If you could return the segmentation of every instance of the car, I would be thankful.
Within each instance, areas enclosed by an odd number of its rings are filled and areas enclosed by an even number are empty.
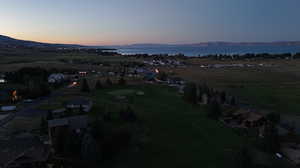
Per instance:
[[[31,99],[26,99],[22,101],[25,103],[32,103],[34,101]]]

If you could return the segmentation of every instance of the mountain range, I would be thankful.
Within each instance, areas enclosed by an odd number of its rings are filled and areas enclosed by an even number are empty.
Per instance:
[[[150,47],[154,48],[161,47],[179,47],[186,46],[197,47],[218,46],[262,46],[260,45],[269,46],[300,46],[300,41],[277,41],[275,42],[206,42],[190,44],[153,44],[149,43],[141,44],[119,45],[110,46],[108,47],[117,48],[141,48]],[[0,46],[17,47],[38,47],[43,48],[47,47],[60,48],[93,48],[97,47],[98,48],[98,46],[87,46],[72,44],[60,44],[44,43],[32,41],[22,40],[12,38],[7,36],[1,35],[0,36]],[[99,46],[99,47],[103,47],[104,46]]]
[[[33,47],[44,48],[48,47],[53,48],[74,48],[85,47],[81,45],[69,44],[60,44],[44,43],[32,41],[22,40],[12,38],[7,36],[1,35],[0,36],[0,46],[13,47]]]

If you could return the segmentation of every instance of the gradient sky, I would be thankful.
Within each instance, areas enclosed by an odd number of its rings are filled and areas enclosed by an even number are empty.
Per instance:
[[[101,45],[122,44],[143,43],[193,43],[211,41],[242,41],[246,42],[251,41],[293,41],[300,40],[300,0],[0,0],[0,34],[11,36],[15,38],[45,42],[66,43]]]

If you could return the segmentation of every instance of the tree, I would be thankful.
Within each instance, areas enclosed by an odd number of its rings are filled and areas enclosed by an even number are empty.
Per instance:
[[[99,90],[103,88],[103,86],[100,80],[97,80],[95,87],[96,90]]]
[[[59,127],[55,128],[55,130],[54,135],[52,139],[53,139],[53,145],[54,149],[57,154],[64,154],[65,150],[66,138],[68,133],[67,128],[63,127]]]
[[[90,132],[93,137],[97,140],[98,140],[104,137],[104,133],[103,132],[104,128],[103,124],[104,125],[102,121],[98,119],[97,119],[93,122],[92,122],[91,126],[91,130]]]
[[[49,133],[48,132],[48,125],[47,120],[43,117],[41,118],[40,127],[40,133],[41,135]]]
[[[167,81],[168,77],[168,75],[164,72],[160,72],[158,75],[158,79],[163,81]]]
[[[123,108],[120,112],[120,116],[122,120],[123,119],[125,121],[133,122],[137,120],[136,114],[135,113],[133,109],[129,106],[126,106],[128,107],[124,110]]]
[[[279,113],[271,112],[273,113],[269,113],[266,117],[269,121],[275,124],[279,124],[281,119],[281,115]]]
[[[230,101],[230,105],[233,106],[237,105],[236,104],[236,100],[235,97],[232,97]]]
[[[204,83],[202,87],[203,94],[204,93],[208,95],[209,98],[211,95],[210,90],[206,83]]]
[[[82,140],[81,147],[81,155],[84,160],[94,163],[96,163],[102,159],[102,155],[101,154],[99,145],[95,139],[90,133],[86,133],[83,138]]]
[[[47,115],[47,120],[52,120],[53,119],[53,115],[51,110],[48,110]]]
[[[209,106],[208,117],[215,120],[219,119],[219,118],[222,114],[220,105],[215,99]]]
[[[278,129],[277,129],[275,124],[273,123],[270,123],[266,124],[264,131],[263,146],[265,151],[272,153],[279,152],[280,148],[280,144],[279,140]]]
[[[110,78],[107,78],[106,81],[106,85],[109,86],[113,85],[112,80],[111,82]]]
[[[253,158],[248,147],[243,146],[237,153],[235,159],[236,168],[252,168],[253,166]]]
[[[124,86],[122,85],[126,85],[127,82],[126,81],[123,77],[120,79],[119,78],[118,84]]]
[[[200,102],[204,101],[202,99],[203,93],[204,95],[203,88],[201,86],[198,86],[198,101]]]
[[[83,79],[82,82],[81,88],[81,92],[90,92],[90,88],[86,79]]]
[[[222,104],[224,104],[226,101],[226,92],[222,91],[224,92],[221,92],[221,97],[220,95],[221,103]]]
[[[51,92],[51,90],[49,86],[46,82],[44,82],[40,84],[41,94],[42,96],[46,96],[50,94]]]
[[[197,102],[197,87],[195,83],[190,83],[186,85],[184,89],[184,99],[188,102],[194,104],[198,103]]]

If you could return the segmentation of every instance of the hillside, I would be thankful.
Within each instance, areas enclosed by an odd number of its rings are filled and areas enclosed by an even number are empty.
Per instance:
[[[56,44],[44,43],[32,41],[21,40],[12,38],[7,36],[1,35],[0,36],[0,46],[11,47],[35,47],[44,48],[49,47],[58,48],[62,47],[67,48],[84,47],[80,45],[66,44]]]

